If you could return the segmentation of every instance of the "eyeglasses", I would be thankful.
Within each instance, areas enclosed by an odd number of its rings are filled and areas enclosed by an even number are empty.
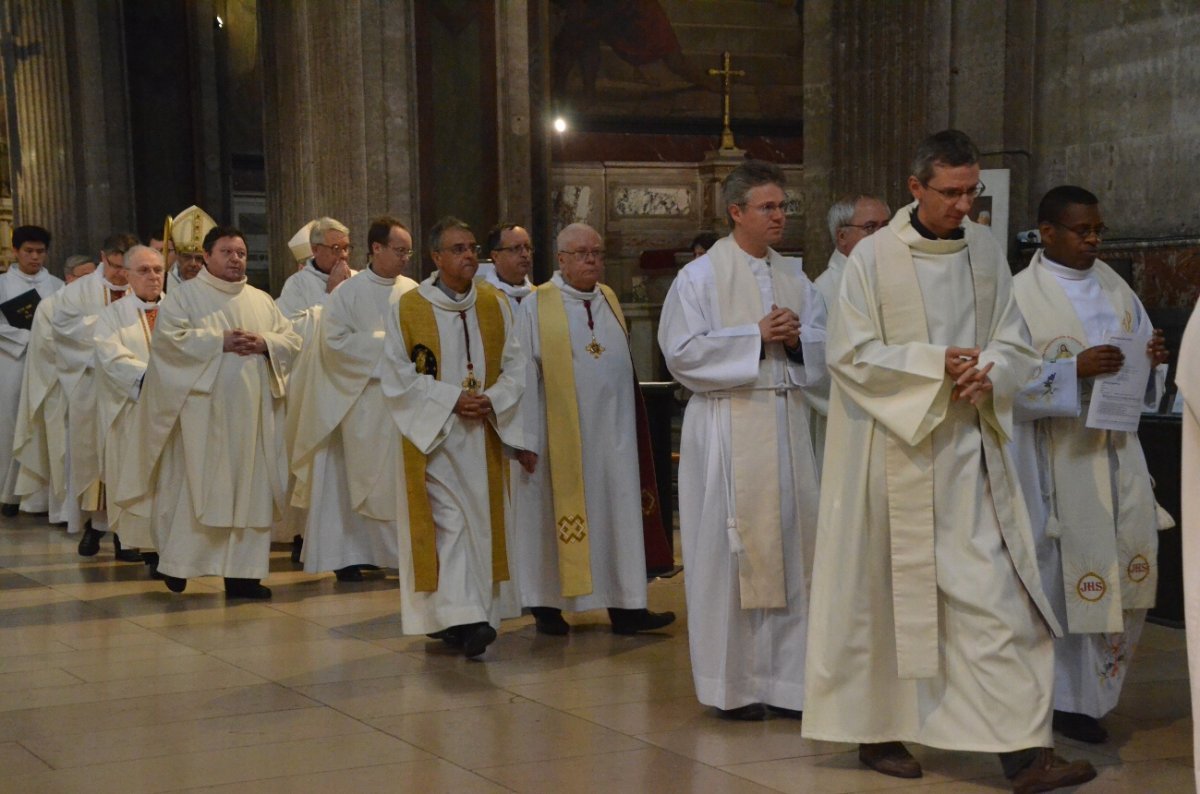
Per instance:
[[[340,256],[344,253],[349,254],[353,253],[355,247],[353,244],[341,245],[330,245],[322,243],[317,243],[316,246],[327,248],[336,256]]]
[[[863,224],[844,223],[841,227],[848,227],[861,229],[868,236],[885,227],[888,225],[888,221],[882,222],[870,222]]]
[[[460,243],[447,248],[437,249],[440,251],[448,251],[457,256],[463,255],[469,252],[479,256],[482,250],[481,246],[477,244],[467,245],[469,244]]]
[[[955,203],[965,196],[973,201],[984,193],[986,188],[985,184],[980,182],[973,188],[968,190],[946,189],[937,188],[932,186],[927,183],[921,183],[924,187],[939,194],[951,203]]]
[[[407,260],[411,259],[414,253],[412,249],[387,246],[393,253],[396,257],[402,260]]]
[[[605,253],[603,250],[586,249],[588,250],[562,251],[558,253],[569,255],[580,261],[591,259],[599,261],[604,259]]]
[[[1109,231],[1108,227],[1103,224],[1094,227],[1084,225],[1073,227],[1064,225],[1055,221],[1051,221],[1052,224],[1071,232],[1081,239],[1086,239],[1093,235],[1098,239],[1102,239],[1107,236]]]
[[[786,213],[786,203],[768,202],[756,205],[740,204],[745,208],[754,210],[765,216],[770,216],[777,212],[784,214]]]
[[[502,247],[497,247],[492,250],[496,251],[511,251],[517,254],[533,254],[534,248],[529,244],[520,244],[518,245]]]

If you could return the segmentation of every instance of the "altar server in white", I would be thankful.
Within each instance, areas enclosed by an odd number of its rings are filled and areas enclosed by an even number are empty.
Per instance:
[[[397,489],[403,488],[403,476],[398,463],[400,435],[388,411],[379,382],[384,365],[384,332],[389,315],[395,312],[402,295],[418,285],[403,274],[412,258],[412,238],[401,221],[386,216],[372,221],[367,237],[370,254],[369,266],[345,282],[326,299],[316,342],[305,347],[289,384],[290,399],[297,400],[297,407],[288,411],[289,446],[295,483],[291,502],[307,516],[303,562],[308,572],[334,571],[339,581],[362,581],[362,566],[396,568],[398,563],[396,512]]]
[[[526,448],[516,455],[523,466],[515,488],[516,522],[514,560],[523,605],[532,608],[538,632],[560,636],[570,630],[561,613],[607,608],[614,633],[628,634],[659,629],[675,621],[673,612],[655,613],[647,610],[647,587],[637,429],[636,383],[621,306],[612,290],[599,282],[604,270],[604,246],[599,234],[584,223],[566,226],[557,237],[558,273],[522,302],[517,335],[528,360],[522,410]]]
[[[505,449],[524,448],[518,404],[525,382],[525,359],[512,331],[507,300],[491,286],[473,281],[478,265],[478,247],[471,229],[459,219],[445,218],[431,229],[429,246],[437,271],[401,298],[398,310],[388,314],[382,387],[395,423],[403,435],[402,450],[405,488],[400,494],[399,574],[402,627],[405,634],[430,634],[462,649],[467,658],[481,655],[495,639],[501,613],[500,585],[510,579],[506,532],[510,516]]]
[[[662,312],[658,341],[672,375],[694,393],[686,409],[680,445],[679,498],[692,669],[698,699],[730,719],[765,719],[769,707],[796,718],[804,707],[805,655],[809,589],[818,507],[818,477],[803,393],[824,381],[825,312],[822,300],[796,260],[781,256],[773,247],[782,239],[786,218],[785,176],[776,165],[752,160],[728,174],[721,195],[734,231],[682,270],[671,287]]]
[[[3,505],[0,510],[6,516],[15,515],[21,505],[28,512],[43,512],[49,509],[48,488],[27,494],[18,493],[17,483],[20,465],[14,453],[14,440],[24,377],[28,362],[27,354],[35,312],[40,301],[63,287],[63,282],[45,269],[50,243],[50,232],[44,228],[25,225],[13,230],[12,240],[15,262],[0,278],[0,337],[0,501]]]
[[[1137,433],[1088,428],[1087,419],[1095,379],[1121,371],[1124,362],[1121,350],[1107,342],[1111,333],[1149,339],[1146,354],[1154,365],[1145,384],[1145,410],[1155,410],[1162,397],[1168,355],[1160,332],[1155,331],[1139,299],[1121,277],[1096,256],[1105,228],[1096,196],[1081,187],[1065,185],[1050,190],[1039,203],[1038,222],[1043,247],[1014,279],[1014,294],[1044,364],[1041,373],[1019,397],[1016,450],[1026,458],[1018,468],[1031,514],[1045,589],[1067,634],[1055,641],[1054,729],[1068,737],[1090,743],[1104,743],[1108,734],[1098,720],[1116,706],[1149,609],[1154,605],[1157,581],[1158,531],[1174,524],[1156,505],[1153,486]]]

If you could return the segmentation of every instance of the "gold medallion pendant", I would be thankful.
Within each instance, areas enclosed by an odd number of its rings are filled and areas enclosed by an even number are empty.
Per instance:
[[[471,394],[477,394],[481,385],[482,385],[475,375],[473,370],[469,370],[467,376],[462,382],[462,388]]]
[[[589,343],[585,346],[585,350],[597,360],[606,349],[593,337]]]

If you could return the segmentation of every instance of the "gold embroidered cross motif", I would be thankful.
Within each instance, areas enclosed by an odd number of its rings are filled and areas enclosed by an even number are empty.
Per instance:
[[[577,514],[570,516],[563,516],[559,518],[557,523],[559,540],[564,543],[581,542],[586,538],[587,531],[585,521],[582,516]]]
[[[593,358],[598,359],[605,350],[605,348],[593,337],[589,343],[585,347],[585,349]]]

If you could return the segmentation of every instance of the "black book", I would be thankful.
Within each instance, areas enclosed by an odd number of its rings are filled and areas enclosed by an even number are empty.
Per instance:
[[[32,289],[0,304],[0,310],[9,324],[18,328],[29,330],[32,326],[35,311],[41,299],[40,295],[36,289]]]

